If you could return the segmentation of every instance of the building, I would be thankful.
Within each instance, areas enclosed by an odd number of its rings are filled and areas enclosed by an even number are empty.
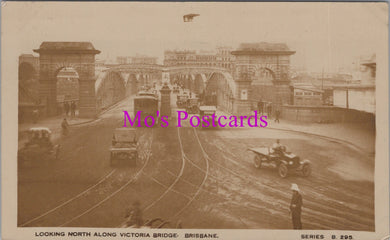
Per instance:
[[[354,76],[359,83],[349,84],[334,86],[333,93],[333,104],[338,107],[357,110],[375,114],[375,90],[376,68],[376,59],[375,54],[367,58],[360,58],[359,61],[361,65],[359,69],[359,73],[355,73]]]
[[[367,56],[360,56],[356,58],[352,64],[352,76],[355,83],[370,84],[375,84],[376,72],[376,56],[374,53],[373,55]]]
[[[190,65],[194,65],[196,61],[196,51],[190,50],[173,50],[175,51],[170,50],[166,50],[164,53],[164,65],[167,66],[175,66]]]
[[[122,64],[126,64],[143,65],[156,65],[157,63],[157,57],[150,57],[145,55],[141,55],[137,54],[136,56],[121,56],[117,57],[117,63]]]
[[[233,70],[234,64],[235,56],[231,54],[232,48],[230,47],[219,47],[214,51],[207,51],[203,50],[199,51],[191,50],[166,50],[164,53],[164,66],[180,66],[187,65],[192,66],[211,67],[215,67],[224,68],[229,70]]]
[[[230,53],[234,50],[233,49],[232,47],[218,47],[217,50],[216,58],[217,66],[220,67],[228,69],[233,69],[234,67],[235,56]]]
[[[117,59],[117,63],[120,64],[128,64],[128,58],[130,57],[118,56]]]
[[[323,105],[323,91],[319,89],[312,85],[294,85],[293,88],[293,105],[306,106],[319,106]]]

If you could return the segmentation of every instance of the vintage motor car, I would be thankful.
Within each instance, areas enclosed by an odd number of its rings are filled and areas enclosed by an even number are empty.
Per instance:
[[[179,94],[178,96],[177,94],[177,99],[176,104],[178,108],[186,108],[188,99],[189,99],[189,95],[187,94]]]
[[[198,114],[199,112],[199,99],[197,98],[189,98],[187,101],[187,103],[186,110],[188,114]]]
[[[272,147],[265,147],[253,148],[247,149],[255,154],[254,159],[254,166],[257,168],[261,168],[266,166],[268,167],[277,168],[279,176],[283,178],[287,177],[290,172],[301,172],[304,177],[310,176],[311,172],[311,162],[308,160],[303,160],[298,156],[290,152],[287,152],[285,147],[283,146],[281,150],[276,152]]]
[[[137,161],[138,157],[137,143],[136,130],[133,128],[126,128],[123,127],[115,129],[113,134],[112,145],[110,149],[110,165],[112,166],[120,164],[128,165],[132,166],[136,166]]]
[[[51,138],[51,132],[49,128],[43,127],[37,127],[28,129],[28,140],[22,148],[18,150],[18,167],[22,168],[27,167],[41,166],[43,164],[48,164],[49,162],[57,159],[59,154],[60,149],[60,145],[56,144],[56,145],[52,143]]]

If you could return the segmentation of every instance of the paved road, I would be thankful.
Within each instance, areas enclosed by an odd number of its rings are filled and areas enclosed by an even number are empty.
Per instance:
[[[179,221],[184,228],[231,228],[288,229],[292,227],[288,211],[291,194],[289,188],[292,183],[297,183],[303,191],[303,207],[302,220],[304,229],[329,229],[374,231],[374,158],[364,152],[339,142],[303,134],[262,128],[252,129],[198,130],[190,127],[176,128],[173,123],[169,128],[143,128],[137,129],[140,140],[140,152],[141,158],[136,168],[114,168],[109,166],[109,151],[113,129],[123,126],[123,110],[132,110],[131,100],[125,100],[101,116],[98,121],[73,128],[70,136],[59,139],[62,149],[59,160],[41,168],[21,169],[18,175],[18,226],[117,227],[123,224],[125,211],[135,199],[141,200],[145,220],[158,217],[171,221],[166,227],[175,227]],[[280,179],[274,169],[254,169],[252,161],[253,157],[246,148],[272,144],[278,138],[298,155],[313,161],[313,175],[307,178],[294,173],[285,179]]]

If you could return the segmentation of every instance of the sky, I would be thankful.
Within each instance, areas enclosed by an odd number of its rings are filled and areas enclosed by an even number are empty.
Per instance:
[[[131,56],[138,53],[157,57],[162,64],[164,50],[183,49],[209,50],[219,46],[231,46],[236,49],[242,42],[284,42],[297,53],[291,59],[293,65],[304,66],[310,71],[334,71],[340,66],[350,65],[356,57],[380,52],[384,47],[383,37],[387,36],[388,12],[386,3],[213,3],[169,3],[103,2],[99,3],[85,2],[78,3],[68,2],[57,3],[53,2],[9,2],[2,5],[2,33],[13,39],[12,46],[16,54],[32,53],[32,49],[37,49],[42,41],[90,41],[101,53],[96,58],[116,60],[116,56]],[[182,16],[191,13],[201,14],[192,22],[183,22]]]

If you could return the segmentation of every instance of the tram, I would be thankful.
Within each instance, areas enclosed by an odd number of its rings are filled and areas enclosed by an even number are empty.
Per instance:
[[[154,119],[154,125],[156,125],[158,121],[157,114],[158,109],[159,111],[159,102],[157,93],[152,91],[140,91],[134,98],[134,116],[136,116],[138,112],[138,111],[142,111],[141,116],[141,125],[143,126],[148,125],[146,126],[152,126],[153,124],[153,119],[147,116],[152,116]],[[147,119],[147,124],[145,122],[146,117]]]

